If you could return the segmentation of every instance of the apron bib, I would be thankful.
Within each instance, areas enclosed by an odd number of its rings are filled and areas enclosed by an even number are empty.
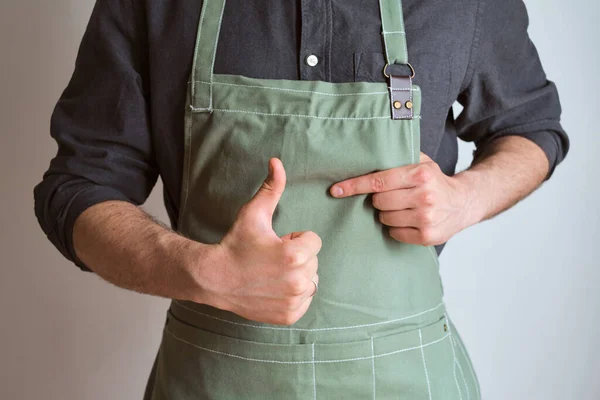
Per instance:
[[[152,400],[223,399],[480,399],[478,383],[467,353],[445,310],[437,256],[434,248],[401,243],[391,238],[379,219],[368,194],[337,200],[327,193],[332,184],[348,178],[418,162],[420,150],[420,129],[421,91],[408,77],[391,75],[389,83],[357,82],[336,84],[320,81],[268,80],[212,73],[225,0],[205,0],[200,18],[185,120],[185,154],[179,226],[183,235],[204,243],[218,243],[231,227],[240,208],[252,198],[265,179],[269,158],[280,157],[287,173],[287,186],[273,217],[273,230],[280,236],[294,231],[313,230],[324,240],[319,257],[319,290],[306,314],[292,326],[276,326],[248,320],[233,313],[202,304],[174,300],[169,310],[157,362]],[[402,9],[399,0],[380,0],[383,33],[389,70],[408,64]]]

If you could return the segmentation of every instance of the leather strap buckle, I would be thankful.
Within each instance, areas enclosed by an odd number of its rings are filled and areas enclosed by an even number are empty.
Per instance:
[[[415,75],[416,75],[415,70],[411,64],[409,63],[405,64],[410,68],[411,72],[411,74],[410,78],[413,79],[414,79]],[[383,69],[383,73],[386,78],[390,78],[390,75],[387,74],[387,68],[389,67],[389,63],[386,63],[386,64]]]
[[[383,73],[389,80],[390,102],[392,119],[396,120],[401,119],[412,119],[414,114],[413,112],[412,79],[415,75],[415,71],[411,64],[407,64],[410,68],[411,72],[411,76],[391,75],[387,74],[387,69],[390,64],[386,64],[383,70]]]

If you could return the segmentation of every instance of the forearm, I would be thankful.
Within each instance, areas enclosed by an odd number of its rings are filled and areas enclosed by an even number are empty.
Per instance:
[[[468,226],[491,218],[508,209],[526,197],[542,184],[548,173],[549,167],[548,161],[542,149],[530,140],[516,136],[506,136],[493,141],[484,152],[477,157],[470,168],[454,176],[457,181],[461,182],[469,193],[467,207],[469,215]]]
[[[191,300],[198,302],[208,302],[207,295],[203,289],[202,282],[207,279],[216,262],[214,247],[187,239],[160,224],[138,207],[126,202],[111,201],[97,204],[81,214],[76,221],[73,234],[73,243],[78,257],[93,271],[101,277],[119,287],[161,297]]]

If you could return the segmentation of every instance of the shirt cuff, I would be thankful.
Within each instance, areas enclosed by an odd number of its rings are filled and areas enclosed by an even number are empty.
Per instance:
[[[562,160],[564,156],[561,145],[559,143],[555,134],[551,131],[539,131],[517,135],[529,139],[540,147],[544,151],[549,163],[549,170],[545,180],[548,180],[552,175],[556,167]]]
[[[544,152],[548,161],[549,165],[548,173],[545,178],[546,181],[552,176],[557,166],[564,158],[568,150],[569,143],[564,132],[556,132],[552,130],[539,130],[541,131],[520,132],[507,131],[501,134],[494,135],[493,139],[489,140],[486,145],[488,145],[496,139],[507,136],[518,136],[528,139],[538,145]],[[483,150],[483,147],[478,147],[474,154],[475,156]]]

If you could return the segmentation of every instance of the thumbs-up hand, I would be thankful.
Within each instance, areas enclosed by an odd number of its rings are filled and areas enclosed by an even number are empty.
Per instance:
[[[316,233],[308,231],[289,233],[279,238],[272,228],[272,217],[286,186],[286,174],[280,159],[274,158],[269,161],[269,175],[253,198],[241,208],[233,225],[220,243],[225,262],[217,295],[220,299],[221,308],[226,309],[250,320],[282,325],[291,325],[301,318],[306,312],[312,301],[316,288],[313,279],[318,283],[318,254],[323,243]]]

